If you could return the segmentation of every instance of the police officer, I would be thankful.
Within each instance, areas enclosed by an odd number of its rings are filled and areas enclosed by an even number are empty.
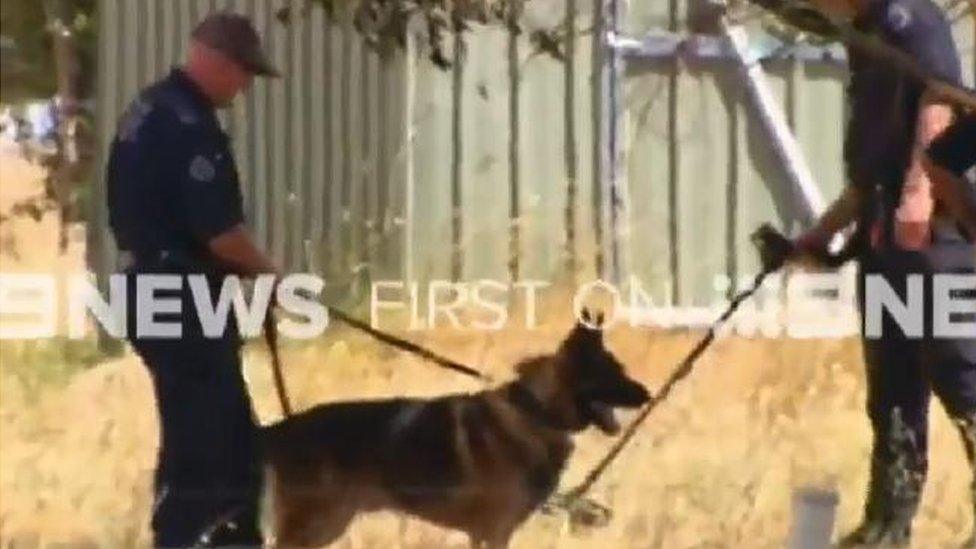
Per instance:
[[[244,227],[238,176],[227,135],[222,130],[214,114],[249,86],[254,75],[278,76],[261,49],[258,35],[247,18],[229,13],[214,13],[194,29],[185,65],[140,93],[122,117],[110,152],[107,187],[111,227],[126,268],[130,304],[128,337],[152,375],[161,427],[152,521],[156,547],[219,546],[256,546],[262,543],[257,510],[261,476],[256,435],[256,426],[241,370],[239,333],[233,318],[217,337],[204,333],[186,279],[171,297],[180,299],[181,311],[174,318],[159,314],[154,321],[179,320],[180,337],[138,332],[136,287],[150,274],[204,275],[212,296],[217,296],[227,273],[245,276],[279,273],[275,265],[255,244]]]
[[[849,185],[812,229],[795,242],[797,250],[821,257],[833,236],[854,221],[859,226],[853,241],[859,255],[862,305],[867,277],[879,275],[905,300],[908,275],[924,274],[926,308],[932,309],[932,275],[941,272],[976,273],[976,253],[926,171],[926,147],[953,121],[953,108],[928,92],[924,83],[902,72],[884,60],[851,48],[849,54],[851,77],[848,93],[851,115],[845,140],[845,156]],[[910,542],[912,520],[917,510],[927,469],[927,430],[930,393],[934,391],[961,428],[969,456],[973,458],[973,424],[976,417],[976,340],[968,338],[948,339],[932,336],[932,318],[925,318],[926,338],[912,339],[888,315],[883,319],[880,339],[865,334],[863,342],[867,371],[868,407],[874,438],[864,522],[841,542],[843,547],[904,546]],[[903,51],[936,76],[956,85],[961,81],[960,62],[949,25],[940,9],[929,0],[814,0],[818,7],[834,16],[852,18],[855,28]]]

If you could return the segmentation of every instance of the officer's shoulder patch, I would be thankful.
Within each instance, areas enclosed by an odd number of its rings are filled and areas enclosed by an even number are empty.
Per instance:
[[[139,97],[130,104],[119,121],[117,132],[119,140],[126,142],[132,142],[136,141],[139,131],[148,116],[153,110],[153,104],[144,97]]]
[[[216,175],[216,169],[210,159],[203,155],[196,155],[191,161],[189,168],[189,173],[192,178],[201,182],[212,182]]]
[[[890,3],[885,13],[885,23],[889,30],[896,32],[900,32],[905,30],[913,23],[913,15],[910,7],[904,1],[896,0]]]

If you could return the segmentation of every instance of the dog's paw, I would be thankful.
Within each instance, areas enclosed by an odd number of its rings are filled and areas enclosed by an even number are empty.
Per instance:
[[[565,512],[568,516],[571,529],[577,531],[585,529],[605,527],[610,521],[612,517],[612,510],[590,498],[569,496],[554,496],[541,507],[542,512],[549,515],[554,515]]]
[[[570,523],[574,531],[589,528],[601,528],[606,526],[610,521],[612,517],[612,510],[608,507],[588,498],[581,498],[574,501],[568,510],[570,517]]]

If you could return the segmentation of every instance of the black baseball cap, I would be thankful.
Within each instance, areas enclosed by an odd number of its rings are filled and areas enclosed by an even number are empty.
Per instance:
[[[280,73],[271,63],[261,46],[261,40],[250,19],[242,15],[229,12],[216,12],[209,15],[196,26],[191,35],[196,40],[224,54],[239,64],[248,71],[256,75],[272,77],[279,77]]]

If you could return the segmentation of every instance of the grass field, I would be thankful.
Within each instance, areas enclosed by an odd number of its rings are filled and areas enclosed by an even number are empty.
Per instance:
[[[858,519],[867,467],[870,431],[862,410],[864,398],[859,350],[856,341],[792,341],[722,339],[700,362],[695,374],[655,414],[593,492],[596,499],[614,509],[607,527],[574,531],[564,517],[536,515],[515,537],[515,547],[782,547],[789,528],[791,490],[800,486],[836,488],[840,493],[839,530],[849,529]],[[151,475],[157,432],[149,381],[137,359],[130,355],[87,369],[61,367],[62,377],[39,385],[24,369],[52,368],[59,354],[32,351],[6,343],[0,364],[0,526],[5,546],[25,547],[61,542],[108,548],[146,544]],[[389,351],[360,336],[335,329],[313,344],[287,347],[284,354],[289,389],[298,409],[323,401],[400,394],[425,395],[478,389],[476,383],[432,368],[413,358]],[[960,443],[941,409],[933,415],[932,469],[917,527],[918,547],[950,547],[962,540],[970,522],[966,505],[967,472]],[[490,334],[428,333],[421,340],[447,355],[504,377],[517,359],[554,348],[567,326],[553,325],[529,332],[515,330]],[[609,332],[608,343],[636,376],[654,388],[693,343],[694,335],[621,328]],[[464,538],[407,519],[381,514],[356,521],[341,545],[351,547],[415,547],[464,546]],[[279,418],[264,349],[257,343],[246,352],[246,372],[259,416],[264,423]],[[612,441],[597,432],[583,433],[563,484],[574,484]]]

